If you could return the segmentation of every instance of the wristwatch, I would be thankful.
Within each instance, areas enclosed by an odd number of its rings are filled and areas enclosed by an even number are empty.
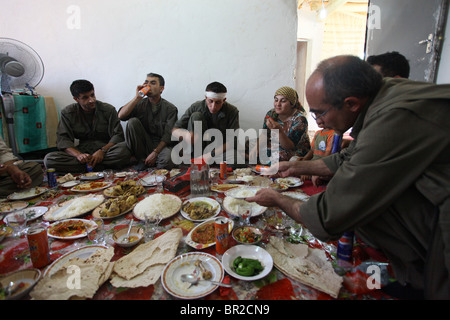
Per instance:
[[[100,149],[103,153],[106,153],[107,151],[107,149],[103,147]]]

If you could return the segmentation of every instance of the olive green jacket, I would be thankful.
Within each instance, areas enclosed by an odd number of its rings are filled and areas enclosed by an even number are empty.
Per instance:
[[[90,153],[94,152],[109,142],[116,144],[120,142],[124,142],[124,135],[122,127],[115,108],[111,105],[97,100],[94,118],[92,123],[88,122],[80,105],[76,103],[67,106],[61,111],[61,115],[57,130],[57,148],[62,151],[70,147],[75,147],[75,139],[79,139],[79,149]]]
[[[142,124],[145,130],[154,141],[164,141],[167,145],[171,145],[171,136],[174,125],[178,118],[178,111],[177,107],[168,101],[162,98],[159,103],[152,107],[149,99],[145,98],[139,102],[133,110],[127,117],[122,117],[122,122],[134,117],[138,118]]]
[[[226,129],[239,129],[239,111],[236,107],[229,103],[225,102],[222,107],[218,114],[218,127],[214,129],[220,130],[223,135],[226,136]],[[195,112],[201,112],[206,119],[211,118],[211,113],[210,113],[205,100],[201,100],[196,102],[190,106],[179,120],[175,124],[174,128],[182,128],[187,129],[190,117]]]
[[[418,289],[424,289],[426,298],[450,299],[450,85],[436,85],[405,80],[388,78],[374,99],[358,117],[353,127],[352,135],[354,139],[349,148],[323,159],[326,165],[335,173],[325,192],[314,196],[299,209],[304,223],[311,232],[321,240],[337,239],[344,231],[353,230],[365,241],[383,251],[391,261],[397,280],[402,283],[407,283]]]

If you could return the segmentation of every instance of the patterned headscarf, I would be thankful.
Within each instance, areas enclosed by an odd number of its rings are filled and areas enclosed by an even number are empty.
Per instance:
[[[299,101],[299,99],[297,91],[292,88],[287,86],[283,86],[276,91],[274,96],[281,95],[285,97],[293,106],[299,108],[299,109],[303,109]]]

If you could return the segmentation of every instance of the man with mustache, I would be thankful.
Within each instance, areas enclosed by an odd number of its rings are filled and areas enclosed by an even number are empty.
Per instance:
[[[129,165],[131,154],[125,143],[123,129],[118,118],[116,109],[112,105],[100,101],[96,99],[94,87],[92,83],[86,80],[76,80],[71,85],[70,90],[76,103],[67,106],[62,110],[57,130],[57,147],[59,151],[52,152],[46,155],[44,161],[46,168],[53,168],[59,173],[82,173],[87,171],[87,166],[91,166],[94,171],[101,171],[106,168],[119,169]],[[77,139],[79,144],[74,144]]]
[[[450,84],[438,85],[413,81],[402,78],[384,78],[368,63],[354,56],[338,56],[323,61],[312,74],[306,85],[306,96],[310,109],[317,121],[341,134],[352,128],[351,135],[354,139],[349,146],[340,152],[318,160],[306,161],[280,162],[278,170],[279,177],[307,174],[323,176],[333,176],[324,192],[313,196],[306,202],[287,197],[269,189],[258,192],[255,197],[245,199],[267,207],[278,206],[290,216],[305,225],[312,234],[322,241],[336,240],[345,232],[352,231],[369,245],[383,252],[390,261],[398,284],[396,292],[405,297],[433,299],[450,299],[450,291]]]

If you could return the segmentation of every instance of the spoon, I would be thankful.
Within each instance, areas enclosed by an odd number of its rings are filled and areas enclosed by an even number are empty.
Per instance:
[[[125,239],[128,243],[130,242],[130,238],[129,236],[133,221],[134,220],[131,220],[129,226],[128,231],[126,235]]]
[[[5,289],[5,294],[6,292],[7,297],[10,297],[13,293],[14,295],[15,291],[19,288],[19,283],[15,283],[11,281]]]
[[[185,282],[191,283],[193,285],[197,285],[200,280],[200,279],[192,274],[185,274],[181,275],[181,280]],[[228,287],[232,287],[231,284],[227,284],[215,281],[210,280],[206,280],[202,279],[202,281],[206,281],[218,286]]]

